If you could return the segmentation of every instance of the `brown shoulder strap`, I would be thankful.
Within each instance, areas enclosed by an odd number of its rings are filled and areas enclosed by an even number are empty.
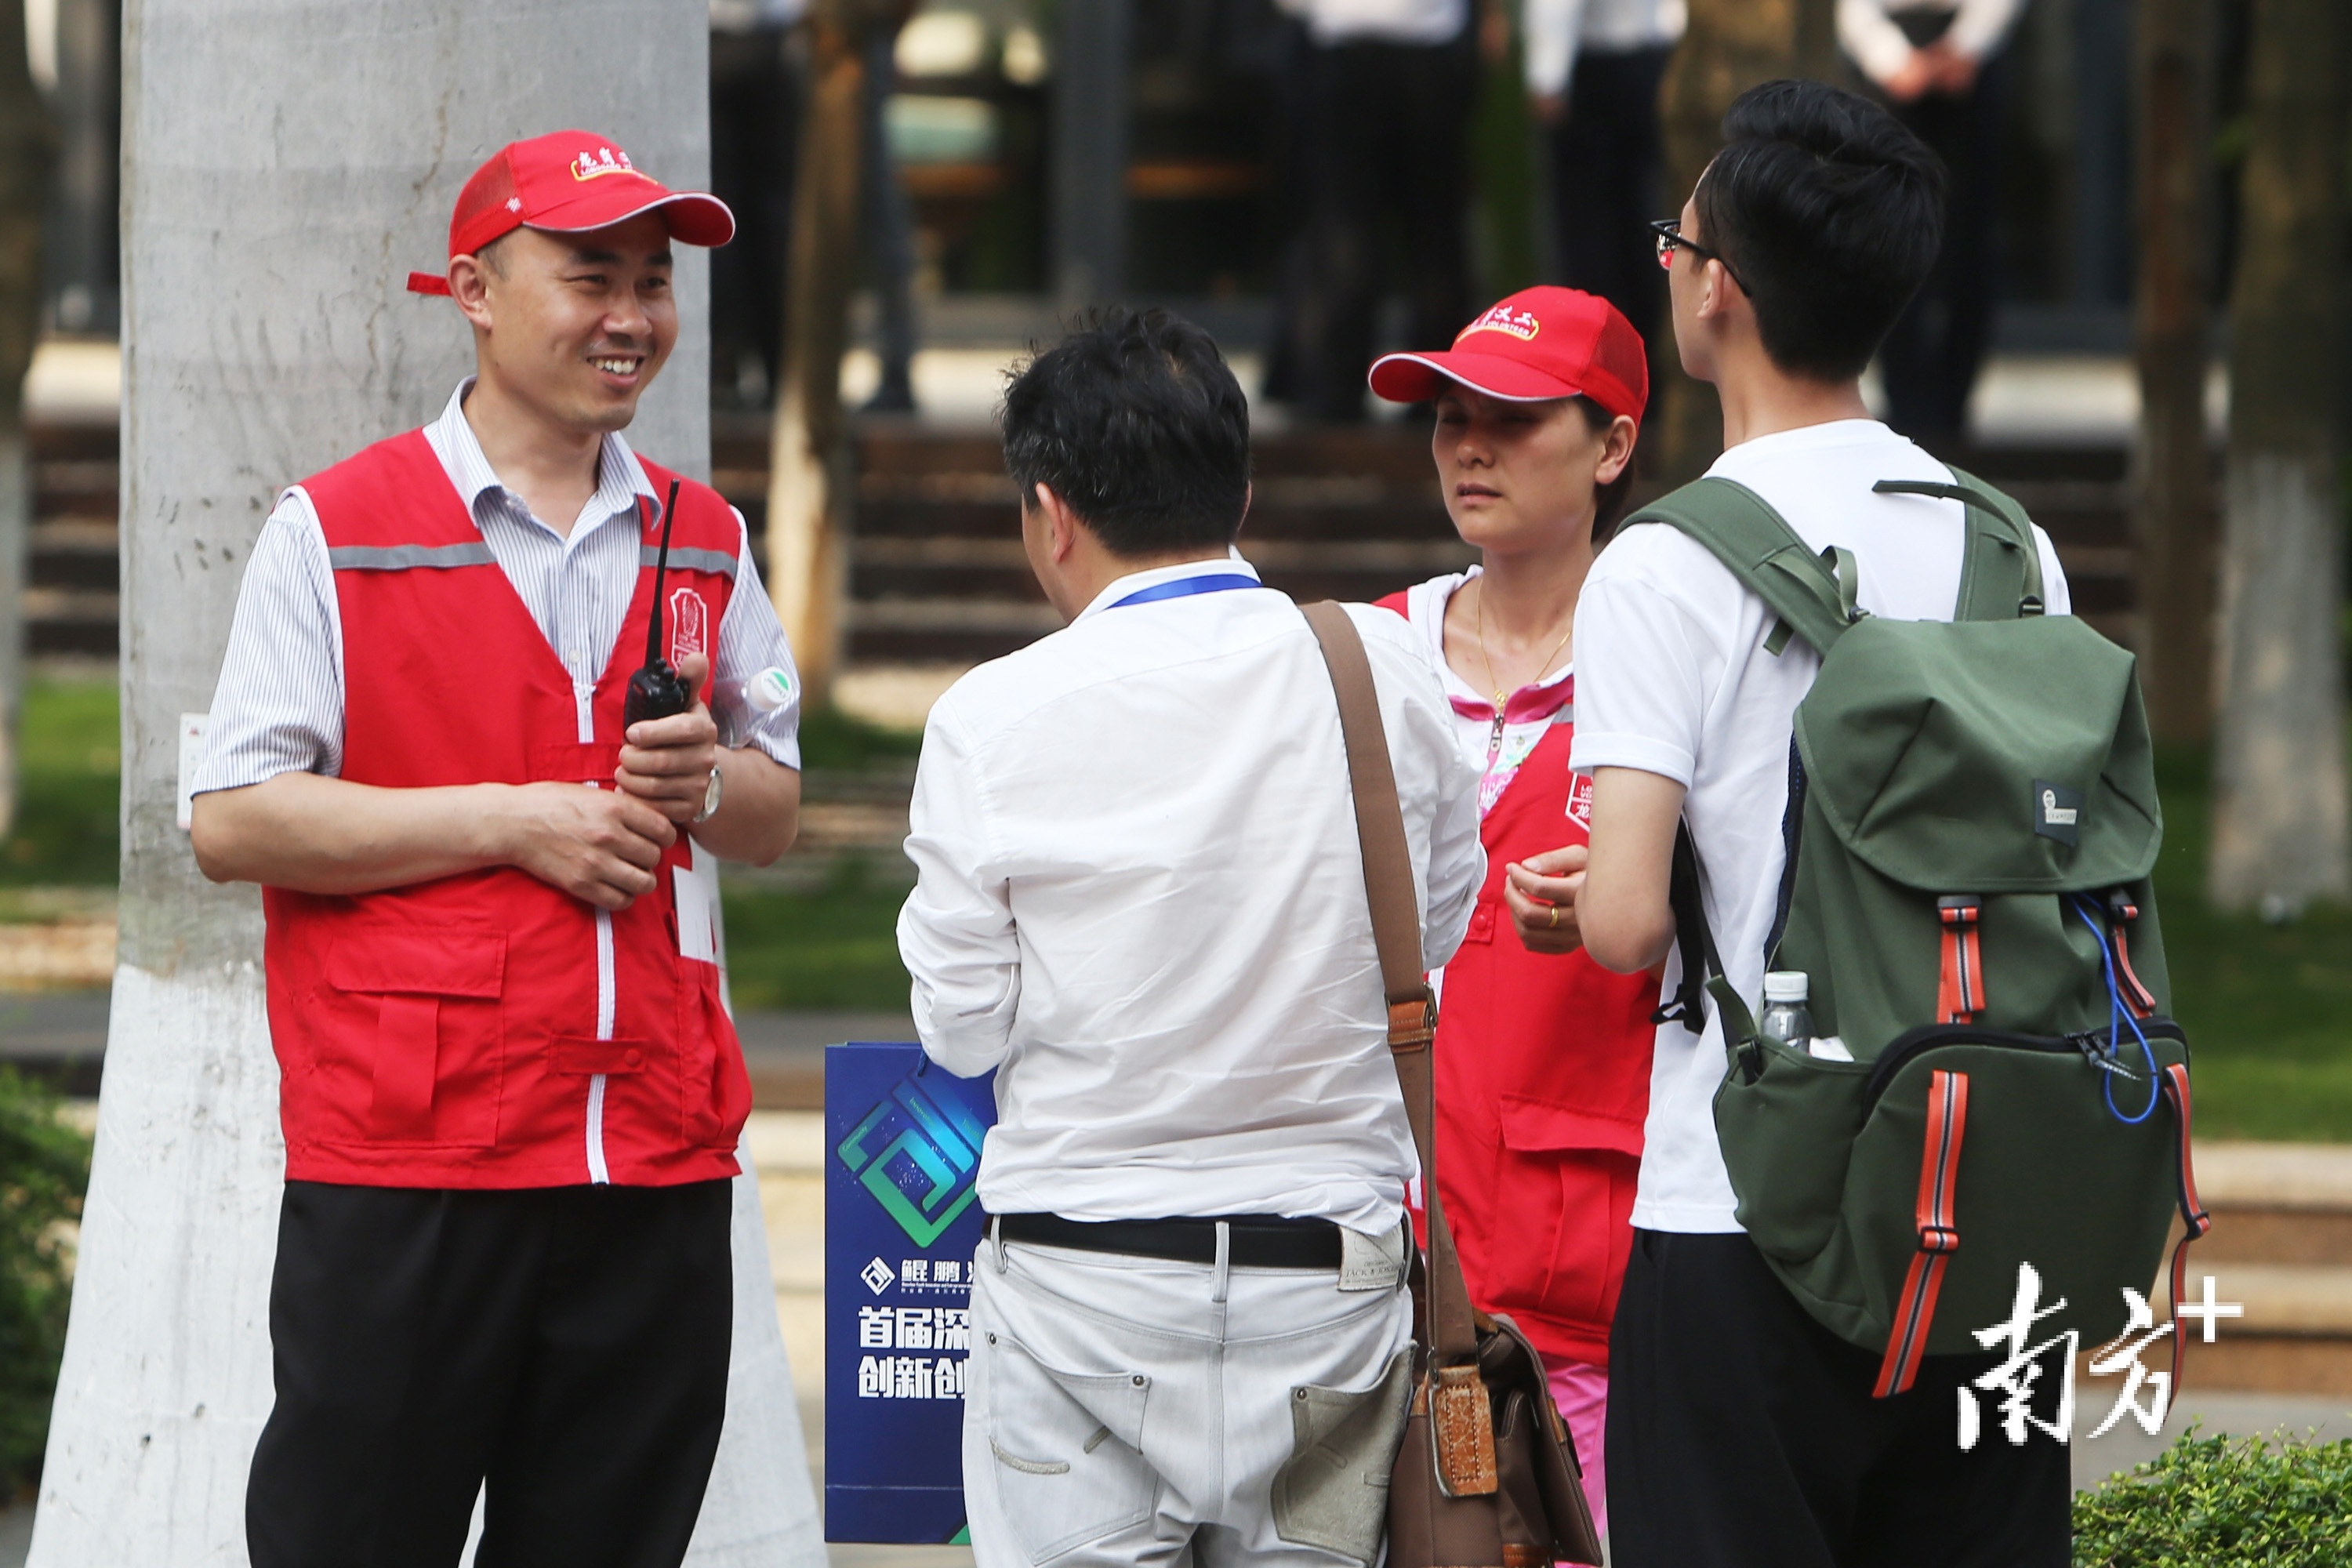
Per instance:
[[[1301,606],[1328,668],[1338,703],[1349,763],[1364,875],[1387,1005],[1388,1036],[1421,1165],[1430,1241],[1431,1323],[1424,1325],[1424,1338],[1440,1363],[1474,1360],[1477,1351],[1475,1322],[1455,1247],[1443,1214],[1434,1171],[1433,1043],[1436,1008],[1422,966],[1421,924],[1402,811],[1370,667],[1359,633],[1341,605],[1327,601]]]

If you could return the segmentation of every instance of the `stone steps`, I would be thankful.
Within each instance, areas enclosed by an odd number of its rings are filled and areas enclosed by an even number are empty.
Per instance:
[[[856,665],[966,664],[998,656],[1052,630],[1060,623],[1030,578],[1014,522],[1015,498],[992,433],[877,416],[856,425],[855,524],[849,556],[848,657]],[[1473,559],[1450,529],[1433,479],[1425,434],[1416,426],[1391,424],[1340,428],[1263,430],[1255,441],[1255,492],[1244,547],[1272,584],[1302,598],[1371,599]],[[112,657],[119,646],[119,431],[110,421],[34,422],[28,428],[36,499],[25,606],[33,654]],[[2135,593],[2125,453],[2119,446],[1975,446],[1948,454],[1953,461],[2011,490],[2050,532],[2066,566],[2077,610],[2111,636],[2127,636]],[[714,416],[713,481],[741,510],[764,547],[768,426],[760,416]]]
[[[848,659],[856,666],[971,663],[1005,653],[1059,626],[1031,577],[1017,538],[1016,497],[993,436],[985,430],[944,429],[901,418],[867,418],[855,428],[855,513],[849,552]],[[1255,497],[1242,547],[1272,584],[1297,596],[1369,600],[1475,559],[1453,532],[1435,489],[1425,431],[1415,426],[1387,424],[1350,427],[1262,429],[1255,440]],[[2126,452],[2117,445],[1970,446],[1947,454],[1952,462],[2012,491],[2050,533],[2066,566],[2076,610],[2110,636],[2127,637],[2135,600]],[[714,479],[762,536],[767,478],[765,424],[758,419],[714,419]]]
[[[34,495],[26,583],[23,599],[28,649],[33,655],[114,657],[119,647],[119,431],[112,422],[29,423],[27,432]]]
[[[2181,1323],[2191,1335],[2183,1378],[2191,1387],[2352,1396],[2352,1145],[2218,1142],[2199,1144],[2194,1158],[2200,1195],[2215,1220],[2210,1235],[2190,1248],[2187,1289],[2191,1307],[2203,1299],[2203,1277],[2212,1276],[2214,1300],[2243,1304],[2243,1317],[2218,1321],[2214,1343],[2205,1344],[2194,1318]]]

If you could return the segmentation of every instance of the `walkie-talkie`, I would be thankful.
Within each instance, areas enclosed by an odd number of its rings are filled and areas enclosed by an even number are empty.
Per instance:
[[[688,711],[693,703],[693,693],[663,655],[664,613],[664,584],[671,529],[680,481],[672,479],[664,510],[649,624],[646,664],[631,677],[625,701],[624,730],[642,721],[660,719]]]

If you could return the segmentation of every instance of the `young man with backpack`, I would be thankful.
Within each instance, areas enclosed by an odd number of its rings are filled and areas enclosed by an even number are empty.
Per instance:
[[[1601,964],[1624,973],[1669,963],[1639,1185],[1635,1243],[1612,1339],[1608,1449],[1613,1560],[1624,1568],[1801,1564],[2062,1568],[2069,1557],[2069,1451],[2044,1431],[2016,1444],[2000,1430],[1996,1394],[1972,1392],[2000,1357],[1967,1335],[2006,1314],[1933,1289],[1944,1265],[1920,1219],[1926,1309],[1914,1343],[1882,1352],[1885,1322],[1819,1289],[1767,1223],[1800,1198],[1804,1152],[1784,1145],[1761,1180],[1746,1165],[1744,1085],[1812,1076],[1856,1106],[1874,1061],[1895,1066],[1859,963],[1840,948],[1834,1002],[1815,973],[1816,1038],[1843,1030],[1852,1047],[1759,1039],[1748,1018],[1768,968],[1832,966],[1811,951],[1817,888],[1791,889],[1828,829],[1822,778],[1807,799],[1806,763],[1857,729],[1812,735],[1802,705],[1826,665],[1820,648],[1861,627],[1909,637],[1905,624],[2004,617],[2002,636],[2108,647],[2071,618],[2064,576],[2046,538],[2018,514],[1869,416],[1858,387],[1864,367],[1934,262],[1940,240],[1943,174],[1927,149],[1875,104],[1819,83],[1778,81],[1743,94],[1724,121],[1727,142],[1675,223],[1657,226],[1683,366],[1720,393],[1727,448],[1706,479],[1632,520],[1594,564],[1578,611],[1579,710],[1571,767],[1594,775],[1590,851],[1559,850],[1512,868],[1510,900],[1524,941],[1541,951],[1582,943]],[[1898,1014],[1927,974],[1914,1024],[1974,1020],[2018,1029],[2030,986],[2004,960],[2010,887],[1989,877],[1925,900],[1919,934],[1888,921],[1884,968],[1902,968]],[[2063,1031],[2110,1021],[2105,989],[2032,1019],[2063,1048],[2008,1053],[2036,1069],[2072,1065],[2063,1100],[2105,1078]],[[1910,1114],[1911,1141],[1873,1182],[1909,1223],[1919,1178],[1922,1069],[1885,1088],[1884,1102]],[[1991,994],[1937,995],[1938,904],[1964,982],[1983,986],[1974,925],[1981,894]],[[2074,846],[2027,821],[2028,780],[2014,792],[2021,855],[2095,856],[2091,815]],[[2101,973],[2107,952],[2074,931],[2074,883],[2056,873],[2032,894]],[[2110,783],[2096,762],[2061,788],[2104,825]],[[2145,889],[2141,848],[2152,858],[2153,805],[2113,881]],[[2116,1290],[2075,1291],[2093,1328],[2121,1315]],[[2126,654],[2123,668],[2110,739],[2138,713]],[[1983,1438],[1963,1449],[1954,1414],[1984,1401]],[[2030,1407],[2043,1421],[2056,1409],[2055,1365],[2046,1363]],[[2132,1053],[2127,1112],[2158,1092]],[[1827,1235],[1840,1223],[1840,1164],[1814,1227]],[[1934,1091],[1964,1094],[1967,1073],[1934,1071]],[[1792,1125],[1807,1108],[1788,1100],[1759,1114]],[[1978,1237],[1965,1182],[1958,1232]],[[1877,1157],[1853,1137],[1853,1173]]]

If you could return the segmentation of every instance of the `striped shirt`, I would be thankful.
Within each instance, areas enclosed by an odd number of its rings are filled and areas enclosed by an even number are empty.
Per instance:
[[[340,775],[345,720],[344,653],[337,595],[324,533],[309,495],[299,485],[285,490],[257,538],[246,572],[192,794],[239,788],[292,770]],[[662,500],[622,437],[604,436],[598,461],[598,485],[567,536],[558,533],[498,479],[462,411],[473,378],[467,378],[424,435],[526,609],[577,684],[593,685],[609,663],[640,573],[640,497],[648,499],[657,520]],[[794,671],[790,650],[758,574],[738,512],[739,548],[732,564],[735,584],[717,637],[713,712],[725,744],[754,746],[783,765],[798,769],[798,679],[793,673],[793,700],[773,713],[758,714],[744,701],[744,683],[771,666]]]

